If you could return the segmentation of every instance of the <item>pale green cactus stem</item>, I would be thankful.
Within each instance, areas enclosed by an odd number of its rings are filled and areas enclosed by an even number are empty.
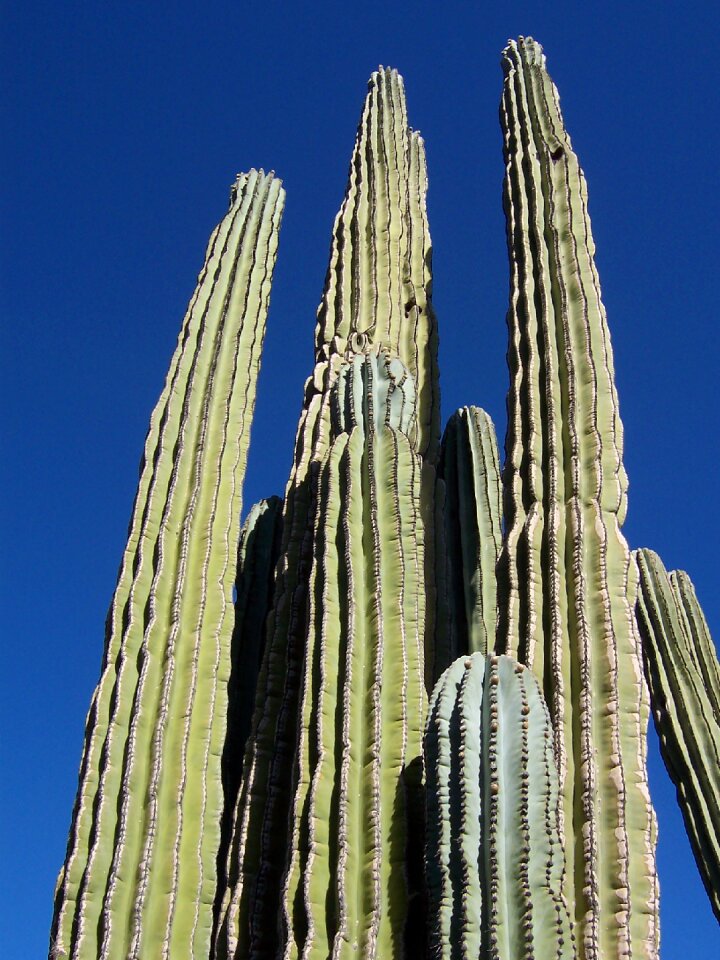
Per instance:
[[[225,734],[237,540],[240,528],[241,490],[284,193],[274,175],[253,171],[236,178],[228,214],[213,233],[195,294],[191,300],[163,392],[152,415],[128,539],[109,615],[102,672],[88,716],[79,787],[65,864],[59,880],[51,939],[51,955],[76,960],[170,958],[207,955],[209,947],[222,807],[221,757]]]
[[[644,548],[635,553],[640,573],[640,588],[637,610],[654,719],[665,764],[676,787],[678,800],[698,867],[716,917],[720,920],[720,717],[717,694],[720,669],[716,651],[689,577],[679,570],[668,575],[659,556]]]
[[[595,267],[585,181],[562,121],[557,92],[548,75],[541,47],[529,38],[510,43],[503,56],[505,79],[501,110],[506,168],[505,203],[511,271],[508,356],[511,376],[504,476],[506,542],[499,566],[500,612],[498,647],[532,667],[546,696],[555,733],[555,755],[560,777],[562,827],[568,866],[565,884],[581,958],[656,957],[658,946],[655,822],[648,791],[645,737],[649,704],[633,612],[637,586],[636,568],[620,529],[626,508],[626,478],[622,463],[622,439],[609,334]]]
[[[576,955],[569,912],[562,892],[565,864],[558,815],[558,777],[554,762],[552,725],[539,686],[531,671],[508,656],[474,655],[457,659],[441,678],[431,698],[424,748],[427,783],[427,835],[426,864],[432,956],[446,960],[486,957],[498,960],[573,960]]]
[[[497,601],[496,566],[502,541],[501,516],[501,486],[498,450],[494,426],[488,414],[478,407],[463,407],[451,417],[444,432],[438,464],[436,496],[436,562],[438,579],[435,672],[436,678],[461,654],[477,652],[484,653],[494,648],[497,623]]]
[[[334,477],[332,497],[339,496],[338,478],[326,462],[331,442],[342,443],[333,424],[333,396],[337,379],[349,356],[379,347],[406,367],[416,387],[415,412],[408,441],[421,456],[423,478],[420,509],[430,513],[434,485],[433,462],[438,446],[439,403],[436,324],[430,301],[430,245],[425,204],[426,178],[422,138],[408,129],[402,80],[395,71],[381,69],[372,76],[358,131],[345,198],[335,222],[325,290],[318,313],[315,371],[306,384],[305,399],[297,434],[294,463],[286,492],[283,540],[274,605],[268,625],[268,642],[258,687],[256,708],[235,819],[235,832],[228,862],[228,888],[223,894],[222,922],[217,941],[217,956],[272,956],[277,944],[303,941],[294,910],[288,918],[289,877],[284,877],[288,845],[295,842],[287,827],[302,832],[297,844],[309,844],[304,826],[297,827],[294,810],[301,777],[308,776],[304,751],[309,732],[300,713],[309,696],[315,653],[312,604],[320,602],[313,594],[319,573],[317,553],[330,510],[338,510],[342,504],[328,501],[330,477]],[[334,921],[345,931],[338,942],[355,935],[346,925],[354,922],[337,907]],[[418,725],[422,723],[419,704],[406,707]],[[313,939],[324,926],[312,912]],[[379,463],[389,470],[385,439]],[[360,440],[352,443],[354,469]],[[306,910],[302,893],[298,893],[300,915]],[[296,868],[306,876],[302,858]],[[376,548],[366,543],[369,558]],[[304,856],[300,845],[292,856]],[[287,903],[279,919],[278,906]]]

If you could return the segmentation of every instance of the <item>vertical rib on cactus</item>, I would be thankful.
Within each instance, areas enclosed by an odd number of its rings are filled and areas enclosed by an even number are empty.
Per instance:
[[[508,355],[511,377],[504,491],[507,538],[500,565],[502,588],[498,646],[532,667],[544,690],[554,727],[568,870],[566,887],[582,957],[654,957],[657,950],[657,896],[654,857],[654,816],[649,798],[645,754],[647,699],[633,610],[636,591],[636,569],[619,528],[625,514],[626,480],[621,458],[622,440],[609,335],[594,262],[585,182],[562,121],[556,90],[547,74],[541,48],[530,38],[507,47],[503,59],[505,78],[501,111],[506,169],[504,196],[511,270]]]
[[[496,566],[502,540],[501,521],[501,489],[498,452],[494,426],[488,414],[478,407],[464,407],[451,416],[444,432],[437,472],[436,508],[438,599],[435,659],[435,672],[438,677],[456,657],[469,652],[485,653],[494,646],[497,622]]]
[[[286,492],[283,541],[274,606],[268,628],[268,646],[258,687],[257,705],[239,801],[217,955],[260,956],[272,951],[279,935],[277,910],[282,894],[283,872],[289,839],[287,827],[302,770],[307,718],[299,714],[306,691],[302,684],[312,676],[314,647],[307,642],[315,626],[310,618],[317,575],[317,543],[327,522],[329,469],[325,463],[332,437],[331,395],[347,350],[358,353],[380,347],[402,361],[416,383],[416,416],[412,428],[413,448],[424,454],[427,465],[437,450],[439,396],[437,374],[435,321],[430,301],[430,246],[425,206],[426,179],[423,140],[407,129],[403,83],[395,71],[382,69],[373,75],[358,131],[345,198],[335,223],[325,290],[318,313],[315,371],[306,384],[304,405],[297,434],[294,464]],[[291,917],[285,936],[301,937]],[[422,489],[431,490],[430,476]]]
[[[102,673],[91,704],[66,862],[59,881],[51,944],[53,956],[80,958],[202,956],[208,952],[222,808],[221,755],[225,730],[233,612],[232,599],[243,477],[284,193],[274,176],[253,171],[239,176],[233,188],[229,212],[213,233],[195,294],[191,300],[163,392],[152,415],[126,547],[109,615]]]
[[[485,658],[479,653],[458,660],[443,674],[432,696],[424,745],[427,782],[427,834],[426,867],[433,956],[447,960],[484,957],[506,960],[570,960],[576,956],[567,904],[561,891],[565,866],[558,817],[558,776],[554,763],[552,726],[539,686],[531,671],[507,656]]]
[[[668,575],[659,557],[651,551],[643,549],[635,553],[641,577],[637,611],[654,718],[666,767],[677,788],[677,796],[698,867],[716,916],[720,921],[720,716],[713,683],[719,672],[717,655],[688,575],[678,571]]]

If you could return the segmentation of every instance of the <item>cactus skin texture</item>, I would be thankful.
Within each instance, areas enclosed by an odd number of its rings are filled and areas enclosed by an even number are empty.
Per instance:
[[[494,426],[488,414],[478,407],[463,407],[450,417],[443,436],[437,474],[436,500],[437,616],[435,657],[435,676],[439,676],[457,657],[469,652],[486,653],[494,648],[497,619],[496,565],[502,541],[501,516],[501,485],[498,450]]]
[[[195,294],[191,300],[163,392],[152,415],[126,547],[108,619],[104,662],[87,721],[84,752],[65,865],[59,877],[51,939],[51,957],[78,960],[202,957],[209,952],[222,805],[221,758],[225,733],[237,538],[240,526],[241,490],[284,193],[274,175],[255,171],[239,175],[231,193],[230,210],[213,233]]]
[[[507,960],[574,960],[576,955],[568,909],[562,893],[565,866],[558,817],[558,777],[554,762],[552,725],[539,686],[531,671],[508,656],[474,655],[457,659],[441,678],[431,699],[424,745],[427,782],[427,833],[426,866],[433,956],[447,960],[483,957]]]
[[[381,69],[372,76],[357,135],[346,194],[334,226],[329,266],[316,329],[316,367],[307,384],[285,504],[283,541],[274,602],[237,809],[215,955],[260,958],[280,956],[403,956],[400,938],[409,908],[402,863],[405,852],[404,792],[418,775],[425,697],[414,672],[425,654],[413,646],[430,636],[423,571],[423,517],[431,513],[439,430],[436,324],[430,301],[430,245],[425,205],[426,178],[423,140],[408,129],[403,84],[396,71]],[[408,423],[372,430],[365,418],[350,427],[338,423],[340,383],[366,354],[405,368],[415,395]],[[380,754],[367,758],[370,780],[348,795],[348,776],[354,784],[363,759],[355,752],[380,749]],[[359,846],[348,839],[362,822],[368,830],[367,863],[358,863]],[[338,673],[349,669],[359,685],[369,684],[366,702]],[[346,584],[331,611],[321,592],[336,596],[338,577]],[[331,835],[317,817],[322,809],[332,811]],[[342,718],[352,725],[352,732],[334,726]],[[397,814],[387,797],[395,790]],[[372,424],[381,423],[374,408]]]
[[[614,380],[611,345],[594,262],[585,181],[563,125],[556,90],[547,73],[541,47],[529,38],[509,44],[502,57],[505,77],[501,111],[506,169],[504,198],[511,270],[508,359],[511,373],[504,478],[506,542],[499,565],[500,615],[497,649],[529,665],[541,683],[553,722],[561,795],[561,823],[568,866],[564,888],[574,920],[581,960],[624,957],[649,958],[658,955],[657,886],[654,853],[656,827],[647,782],[645,734],[648,716],[648,700],[635,621],[636,568],[620,528],[626,509],[626,478],[622,463],[622,432]]]
[[[642,549],[635,553],[640,573],[640,587],[637,610],[653,713],[665,765],[677,789],[677,796],[696,861],[715,914],[720,922],[720,716],[717,695],[720,672],[717,655],[690,579],[684,572],[675,571],[668,575],[659,557],[650,550]]]

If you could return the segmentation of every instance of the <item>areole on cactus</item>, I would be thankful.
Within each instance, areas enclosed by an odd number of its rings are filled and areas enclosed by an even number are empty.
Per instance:
[[[681,577],[665,587],[659,562],[641,553],[642,595],[636,620],[637,565],[622,534],[627,485],[609,331],[599,292],[585,186],[538,43],[522,38],[505,49],[501,116],[506,174],[504,195],[510,264],[508,429],[502,470],[492,420],[478,407],[461,408],[440,435],[437,323],[433,309],[424,142],[408,125],[403,83],[396,71],[380,68],[370,79],[317,317],[314,364],[307,380],[285,496],[256,504],[240,531],[241,489],[284,193],[272,174],[241,174],[232,190],[230,210],[215,232],[149,432],[129,537],[110,614],[101,678],[92,701],[66,860],[57,885],[51,957],[225,960],[460,957],[600,960],[657,958],[659,938],[654,816],[647,782],[645,734],[651,698],[704,881],[718,910],[717,773],[695,735],[697,714],[709,714],[705,742],[720,750],[716,727],[720,669],[693,592]]]

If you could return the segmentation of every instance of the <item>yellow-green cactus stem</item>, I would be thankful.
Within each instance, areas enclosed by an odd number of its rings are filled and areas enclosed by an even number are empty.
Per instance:
[[[715,914],[720,922],[720,715],[717,698],[717,680],[720,675],[717,654],[689,577],[680,570],[668,575],[659,556],[643,548],[635,553],[640,573],[640,587],[637,609],[653,715],[665,764],[677,790],[677,796],[696,861]]]
[[[438,582],[435,657],[435,673],[439,676],[456,657],[469,652],[485,653],[494,648],[497,623],[496,566],[502,540],[501,517],[501,486],[498,450],[494,426],[488,414],[478,407],[463,407],[449,419],[443,436],[437,474],[436,505],[436,525],[437,537],[436,560]]]
[[[307,754],[318,720],[312,698],[326,695],[315,675],[317,628],[313,612],[323,601],[317,596],[321,543],[331,513],[347,505],[329,500],[332,477],[332,498],[341,496],[341,482],[351,482],[327,461],[331,445],[336,458],[350,434],[338,431],[336,401],[338,377],[347,375],[348,358],[380,351],[405,367],[415,389],[414,414],[398,445],[397,457],[420,456],[421,488],[419,511],[430,514],[439,429],[436,324],[430,301],[430,244],[425,203],[426,178],[423,140],[408,128],[402,80],[395,71],[382,69],[372,75],[358,131],[345,197],[335,222],[325,289],[317,316],[315,369],[306,386],[291,475],[286,489],[283,540],[274,602],[238,805],[216,952],[218,957],[263,957],[286,948],[291,956],[307,940],[309,952],[324,937],[337,937],[338,950],[359,938],[374,957],[376,938],[397,937],[404,920],[392,920],[392,931],[354,928],[358,909],[375,917],[376,897],[386,897],[387,891],[369,893],[365,885],[327,910],[327,923],[318,919],[314,892],[306,904],[304,888],[289,892],[298,878],[322,875],[309,872],[303,860],[311,840],[296,798],[311,783]],[[378,470],[390,471],[391,431],[378,442]],[[423,722],[421,698],[408,696],[408,723],[419,731]],[[357,501],[358,478],[354,475],[352,504],[369,522],[375,508]],[[365,530],[366,564],[380,563],[379,548]],[[351,444],[353,471],[364,455],[357,431]],[[328,867],[338,848],[322,851],[325,866],[342,878],[343,866]],[[400,501],[416,495],[414,488],[382,491]],[[380,829],[396,833],[385,801]],[[372,625],[347,624],[347,631],[374,630],[372,611],[364,611]],[[400,473],[403,483],[416,483],[408,462]],[[323,656],[340,657],[336,637]],[[363,479],[365,491],[375,489],[375,476]],[[419,532],[415,552],[428,549]],[[336,544],[327,556],[340,564]],[[368,807],[371,824],[381,815]],[[339,459],[347,472],[349,452]],[[407,909],[398,901],[399,918]],[[371,724],[370,707],[364,723]],[[403,533],[403,556],[408,547]],[[425,624],[423,640],[431,631]],[[398,516],[407,517],[398,504]]]
[[[558,820],[558,775],[554,762],[552,725],[537,681],[529,669],[509,657],[474,654],[457,659],[439,680],[431,700],[424,744],[427,785],[427,831],[426,864],[432,956],[446,960],[486,957],[498,960],[574,960],[576,955],[568,907],[562,892],[565,864]]]
[[[152,415],[126,547],[108,620],[102,673],[88,715],[83,758],[65,865],[59,880],[51,938],[51,956],[80,960],[203,957],[209,950],[223,799],[221,757],[225,735],[237,544],[240,527],[241,492],[284,193],[274,175],[255,171],[239,175],[231,193],[230,209],[210,239],[205,263],[185,319],[163,392]]]
[[[560,776],[561,823],[568,866],[564,884],[581,958],[656,958],[658,945],[655,821],[648,790],[645,737],[649,699],[643,675],[639,638],[633,614],[637,585],[636,568],[620,528],[626,509],[626,478],[622,462],[622,431],[614,379],[611,344],[596,272],[585,181],[563,124],[557,92],[547,72],[541,47],[529,38],[510,43],[502,56],[505,76],[501,110],[506,170],[504,195],[511,274],[508,357],[511,377],[504,475],[506,541],[498,569],[500,596],[498,651],[512,654],[533,669],[546,697],[555,733],[555,757]]]

